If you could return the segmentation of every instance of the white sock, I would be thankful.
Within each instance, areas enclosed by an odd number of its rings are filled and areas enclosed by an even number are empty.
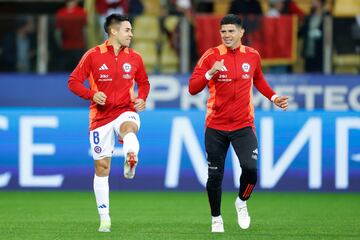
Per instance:
[[[108,176],[104,177],[100,177],[95,174],[94,179],[93,186],[96,200],[98,212],[100,216],[101,220],[108,220],[110,219],[109,214],[109,189]]]
[[[241,200],[239,197],[237,197],[235,202],[237,206],[242,207],[242,206],[246,206],[246,201]]]
[[[123,138],[123,148],[124,156],[126,157],[129,152],[132,152],[136,155],[138,155],[139,149],[139,142],[136,135],[134,133],[130,132],[131,133],[127,133]]]
[[[100,220],[103,221],[111,221],[109,214],[100,214]]]
[[[219,222],[219,221],[223,222],[222,217],[220,214],[219,216],[215,216],[217,217],[212,216],[212,222],[216,221]]]

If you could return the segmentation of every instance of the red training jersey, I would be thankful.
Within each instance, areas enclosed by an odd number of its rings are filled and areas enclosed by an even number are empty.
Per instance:
[[[135,111],[134,104],[134,85],[136,81],[138,89],[138,98],[142,99],[146,102],[150,87],[147,74],[141,56],[136,52],[129,48],[123,48],[116,56],[112,45],[107,41],[103,44],[95,47],[89,50],[85,53],[77,66],[71,74],[68,81],[68,88],[77,95],[87,100],[91,100],[90,111],[90,131],[104,125],[114,120],[122,113],[126,111]],[[93,95],[100,90],[107,96],[105,105],[98,105],[93,100]],[[83,83],[88,78],[90,89],[85,87]]]
[[[229,131],[237,130],[249,126],[254,127],[254,109],[252,101],[252,88],[253,84],[262,94],[270,100],[275,93],[268,84],[264,78],[261,68],[261,61],[259,53],[252,48],[242,45],[234,50],[228,49],[224,44],[217,47],[208,49],[203,55],[198,62],[189,81],[189,90],[190,94],[194,95],[200,92],[207,86],[209,91],[209,96],[207,104],[206,127],[214,128],[218,130]],[[224,60],[224,67],[219,71],[209,80],[205,77],[207,71],[210,70],[214,62]]]

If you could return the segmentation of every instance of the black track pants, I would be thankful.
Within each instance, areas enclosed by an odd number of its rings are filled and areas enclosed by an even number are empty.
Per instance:
[[[240,180],[239,199],[246,200],[250,197],[257,180],[257,159],[258,147],[256,135],[251,127],[247,127],[242,129],[234,131],[224,131],[207,128],[205,134],[205,146],[207,154],[208,168],[208,178],[206,187],[210,204],[212,216],[220,216],[220,212],[222,188],[222,183],[224,171],[225,159],[230,143],[231,143],[239,159],[242,170]]]

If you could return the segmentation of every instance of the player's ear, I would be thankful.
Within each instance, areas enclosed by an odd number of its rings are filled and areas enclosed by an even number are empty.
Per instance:
[[[243,36],[245,32],[245,29],[241,27],[240,28],[240,32],[241,36]]]
[[[109,29],[111,34],[116,35],[116,29],[113,27],[111,25]]]

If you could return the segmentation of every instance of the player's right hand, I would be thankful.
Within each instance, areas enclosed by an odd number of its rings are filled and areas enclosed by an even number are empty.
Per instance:
[[[217,74],[216,73],[223,68],[224,64],[224,59],[220,60],[222,61],[217,61],[213,64],[212,68],[207,72],[211,75]]]
[[[107,97],[104,92],[98,91],[100,92],[95,93],[93,97],[93,101],[96,103],[100,105],[104,105]]]
[[[142,99],[137,98],[136,100],[135,98],[134,104],[134,108],[135,108],[137,112],[141,112],[141,111],[145,110],[146,104],[144,100]]]

